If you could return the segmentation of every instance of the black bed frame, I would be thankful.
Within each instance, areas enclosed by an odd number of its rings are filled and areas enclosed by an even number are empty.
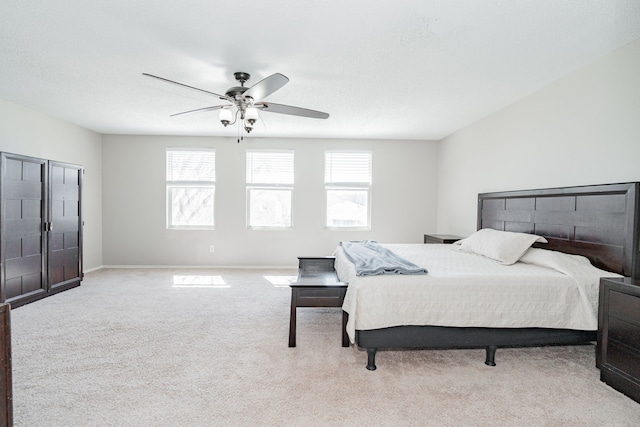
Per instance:
[[[487,193],[478,194],[478,217],[477,228],[491,228],[499,230],[531,233],[544,236],[549,242],[537,246],[562,252],[586,256],[597,267],[626,276],[640,278],[640,203],[640,182]],[[356,330],[356,345],[366,349],[368,357],[367,369],[376,370],[375,356],[378,349],[441,349],[486,348],[486,365],[495,366],[495,352],[498,347],[514,347],[585,344],[596,340],[597,331],[589,331],[541,328],[499,328],[420,326],[399,326],[372,330]]]

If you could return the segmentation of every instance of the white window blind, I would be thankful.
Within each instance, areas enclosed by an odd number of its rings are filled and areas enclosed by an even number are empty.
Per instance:
[[[294,153],[290,151],[279,151],[275,152],[257,151],[247,151],[246,162],[246,184],[290,185],[294,185]]]
[[[339,184],[346,185],[359,183],[362,184],[371,184],[371,152],[325,152],[325,184]]]
[[[207,150],[167,149],[167,181],[198,181],[215,182],[215,150]]]

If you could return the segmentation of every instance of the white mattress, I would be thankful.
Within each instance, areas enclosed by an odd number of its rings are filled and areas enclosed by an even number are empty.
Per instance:
[[[455,251],[453,245],[423,244],[384,244],[387,248],[404,258],[428,270],[428,275],[386,275],[362,277],[356,276],[354,266],[345,256],[340,246],[336,250],[335,268],[341,281],[349,284],[342,309],[349,314],[347,329],[351,342],[355,342],[355,330],[365,330],[404,325],[422,325],[468,327],[499,327],[503,328],[536,327],[585,330],[596,330],[599,277],[619,276],[591,266],[585,258],[537,249],[528,258],[537,265],[520,262],[507,266],[478,255]]]

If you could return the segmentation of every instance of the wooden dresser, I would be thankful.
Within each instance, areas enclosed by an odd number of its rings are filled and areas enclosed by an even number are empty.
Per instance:
[[[601,369],[601,380],[640,403],[640,280],[634,280],[630,278],[603,278],[600,282],[598,338],[596,356],[596,365]]]

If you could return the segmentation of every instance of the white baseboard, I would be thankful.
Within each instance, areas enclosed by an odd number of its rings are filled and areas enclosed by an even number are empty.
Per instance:
[[[298,265],[282,266],[222,266],[216,265],[204,266],[182,265],[104,265],[86,270],[83,271],[86,273],[103,269],[297,269]]]

